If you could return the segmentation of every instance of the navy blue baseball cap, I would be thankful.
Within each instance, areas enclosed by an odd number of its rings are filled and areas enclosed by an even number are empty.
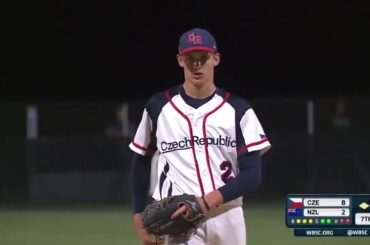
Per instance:
[[[195,28],[185,32],[185,33],[181,35],[179,43],[179,47],[178,49],[179,55],[182,55],[188,52],[196,50],[199,50],[211,52],[217,52],[217,47],[215,39],[210,32],[204,29],[199,28]]]

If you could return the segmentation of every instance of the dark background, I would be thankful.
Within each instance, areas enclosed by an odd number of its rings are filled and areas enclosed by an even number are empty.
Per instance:
[[[175,59],[179,36],[188,29],[199,26],[208,29],[216,36],[223,60],[217,72],[217,85],[247,97],[300,97],[346,95],[367,95],[370,90],[368,69],[370,65],[369,30],[369,1],[238,1],[234,2],[210,1],[179,1],[166,3],[134,1],[66,1],[13,1],[1,7],[0,60],[0,99],[5,100],[18,100],[25,101],[59,99],[74,99],[93,100],[146,98],[153,93],[182,82],[182,72]]]
[[[129,202],[128,185],[129,167],[132,152],[127,148],[131,138],[110,139],[104,134],[106,125],[115,118],[115,107],[128,102],[130,120],[138,124],[145,102],[151,94],[183,82],[182,72],[177,63],[176,56],[179,36],[188,29],[198,27],[209,29],[217,39],[222,61],[216,72],[216,84],[249,100],[255,109],[273,146],[264,159],[263,183],[256,195],[261,198],[283,197],[288,193],[353,193],[357,192],[368,193],[370,189],[369,139],[370,131],[370,77],[369,1],[212,1],[143,2],[137,1],[75,1],[69,0],[37,1],[1,1],[0,14],[0,202],[57,203],[92,203]],[[28,109],[37,108],[38,137],[27,138]],[[315,131],[311,136],[307,132],[307,106],[313,102]],[[348,125],[338,128],[332,120],[338,116],[349,121]],[[337,113],[338,103],[343,102],[346,107],[343,115]]]

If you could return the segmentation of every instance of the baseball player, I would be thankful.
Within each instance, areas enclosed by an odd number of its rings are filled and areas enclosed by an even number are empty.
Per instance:
[[[135,136],[129,146],[134,152],[131,171],[131,188],[135,226],[144,244],[157,244],[142,227],[141,214],[145,207],[145,201],[150,180],[150,155],[158,149],[158,181],[152,198],[157,200],[173,195],[179,195],[184,193],[195,195],[207,218],[199,227],[196,232],[185,236],[171,237],[165,237],[163,243],[168,244],[179,244],[246,245],[246,229],[242,206],[242,199],[243,195],[254,189],[261,183],[261,156],[270,148],[270,144],[254,111],[246,101],[216,86],[214,82],[214,69],[220,62],[220,57],[214,37],[207,30],[196,28],[185,32],[180,38],[177,60],[184,73],[184,80],[182,84],[156,94],[149,99],[145,108]],[[182,206],[171,216],[174,218],[181,213],[187,211]]]

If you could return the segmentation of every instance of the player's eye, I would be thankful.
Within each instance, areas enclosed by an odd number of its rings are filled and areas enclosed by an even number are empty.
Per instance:
[[[206,52],[201,52],[203,53],[190,53],[186,55],[185,54],[185,59],[187,63],[200,62],[203,64],[207,62],[207,61],[211,56],[210,54]]]
[[[204,59],[208,59],[210,57],[210,53],[202,51],[192,51],[194,52],[190,52],[184,55],[186,58],[191,59],[197,59],[195,60]]]
[[[210,58],[210,54],[208,53],[203,54],[200,58],[199,56],[199,60],[205,62]]]

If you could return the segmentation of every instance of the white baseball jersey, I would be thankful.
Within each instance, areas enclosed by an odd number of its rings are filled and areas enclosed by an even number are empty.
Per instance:
[[[245,152],[258,151],[262,154],[269,149],[270,144],[254,111],[246,101],[219,88],[210,100],[196,109],[186,104],[179,91],[181,86],[157,94],[150,98],[145,109],[134,139],[129,146],[133,151],[141,155],[152,154],[158,149],[160,154],[158,160],[158,183],[152,197],[157,200],[168,196],[186,193],[198,196],[204,195],[224,185],[238,174],[239,168],[237,159],[238,155]],[[241,198],[234,203],[241,205]]]

